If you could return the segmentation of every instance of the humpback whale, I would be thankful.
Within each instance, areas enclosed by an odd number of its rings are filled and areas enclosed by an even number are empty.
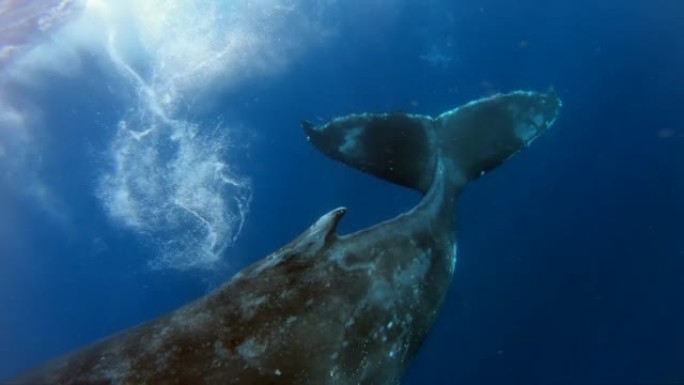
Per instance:
[[[423,193],[423,198],[412,210],[371,227],[346,235],[337,235],[336,228],[346,210],[340,207],[322,216],[309,228],[283,248],[242,270],[215,291],[163,317],[125,331],[50,362],[9,381],[18,384],[397,384],[437,317],[456,263],[455,200],[468,182],[491,170],[552,126],[562,103],[552,90],[547,93],[517,91],[476,100],[435,117],[401,113],[351,114],[318,126],[306,121],[301,123],[309,141],[326,155],[363,171]]]

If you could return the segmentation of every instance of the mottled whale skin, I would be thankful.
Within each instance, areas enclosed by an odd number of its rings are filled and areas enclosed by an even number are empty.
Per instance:
[[[19,384],[398,384],[407,365],[412,360],[437,316],[453,274],[456,258],[454,201],[468,181],[490,170],[545,131],[554,122],[561,103],[553,91],[546,94],[519,91],[474,101],[435,118],[419,115],[397,114],[357,114],[335,119],[321,127],[302,122],[309,140],[325,154],[364,171],[425,193],[420,203],[409,212],[355,233],[342,236],[336,234],[336,227],[346,209],[338,208],[323,216],[290,244],[243,270],[214,292],[161,318],[103,340],[39,367],[9,382]]]

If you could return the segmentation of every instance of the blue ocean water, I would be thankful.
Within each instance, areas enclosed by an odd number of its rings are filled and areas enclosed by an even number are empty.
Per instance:
[[[319,121],[356,111],[400,111],[435,114],[480,97],[517,89],[556,89],[565,104],[553,129],[516,157],[468,187],[458,204],[459,257],[453,284],[436,325],[405,376],[404,384],[684,384],[684,237],[684,127],[678,118],[684,96],[684,4],[679,0],[640,1],[624,0],[558,2],[486,0],[447,1],[379,0],[346,3],[330,1],[176,2],[174,6],[151,1],[133,2],[84,1],[77,15],[61,21],[61,27],[28,39],[0,74],[0,379],[105,336],[158,316],[208,292],[241,268],[284,245],[324,213],[343,204],[348,210],[339,232],[351,232],[408,210],[420,196],[329,160],[307,142],[298,124],[301,118]],[[3,56],[17,42],[3,39]],[[52,2],[27,2],[46,8]]]

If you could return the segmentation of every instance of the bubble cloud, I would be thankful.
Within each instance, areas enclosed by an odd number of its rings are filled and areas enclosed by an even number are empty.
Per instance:
[[[300,13],[295,4],[283,1],[263,0],[247,2],[168,1],[139,1],[113,4],[90,0],[85,8],[98,15],[107,26],[105,52],[114,67],[136,92],[138,102],[119,123],[109,151],[112,167],[101,177],[98,194],[111,218],[117,223],[149,237],[159,248],[160,254],[150,262],[152,267],[178,269],[211,268],[239,234],[250,206],[251,190],[247,179],[236,174],[231,167],[231,141],[229,124],[216,123],[212,126],[182,117],[194,100],[206,89],[219,84],[223,87],[234,87],[240,80],[253,76],[266,75],[280,71],[313,40],[321,39],[326,34]]]
[[[192,115],[194,103],[217,89],[237,88],[245,79],[280,74],[294,60],[339,34],[340,20],[363,17],[356,9],[378,12],[395,7],[395,0],[369,0],[362,8],[334,0],[261,0],[239,1],[200,0],[47,0],[23,2],[9,1],[0,11],[8,21],[14,17],[5,12],[19,9],[27,22],[20,25],[4,53],[4,66],[0,68],[0,83],[29,88],[40,85],[41,77],[37,73],[55,73],[61,76],[83,76],[83,60],[96,60],[130,97],[115,109],[123,113],[107,135],[111,139],[99,168],[95,194],[114,225],[134,232],[158,247],[159,254],[148,262],[153,268],[188,269],[208,269],[216,265],[238,236],[250,208],[251,194],[249,179],[235,171],[239,158],[233,138],[239,123]],[[58,130],[43,121],[39,133],[23,111],[32,110],[31,116],[40,116],[41,105],[16,107],[0,89],[0,159],[9,159],[7,154],[22,146],[27,154],[38,132],[42,145],[50,145],[49,136]],[[34,38],[26,38],[29,26],[40,26],[30,20],[45,20],[50,30],[33,31]],[[40,7],[51,16],[41,16]],[[50,187],[39,183],[46,193]]]

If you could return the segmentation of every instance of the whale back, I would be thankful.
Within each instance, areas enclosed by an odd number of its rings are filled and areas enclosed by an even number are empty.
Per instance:
[[[313,144],[332,158],[387,180],[426,193],[420,203],[408,212],[352,234],[337,235],[336,228],[346,209],[332,210],[286,246],[242,270],[216,291],[158,319],[90,345],[9,381],[13,384],[294,384],[399,384],[404,369],[413,358],[435,320],[448,289],[454,271],[457,249],[453,216],[455,196],[466,182],[489,170],[532,141],[552,124],[561,103],[554,93],[515,92],[474,101],[434,118],[423,115],[391,114],[357,114],[339,118],[319,127],[304,121],[303,126]]]

